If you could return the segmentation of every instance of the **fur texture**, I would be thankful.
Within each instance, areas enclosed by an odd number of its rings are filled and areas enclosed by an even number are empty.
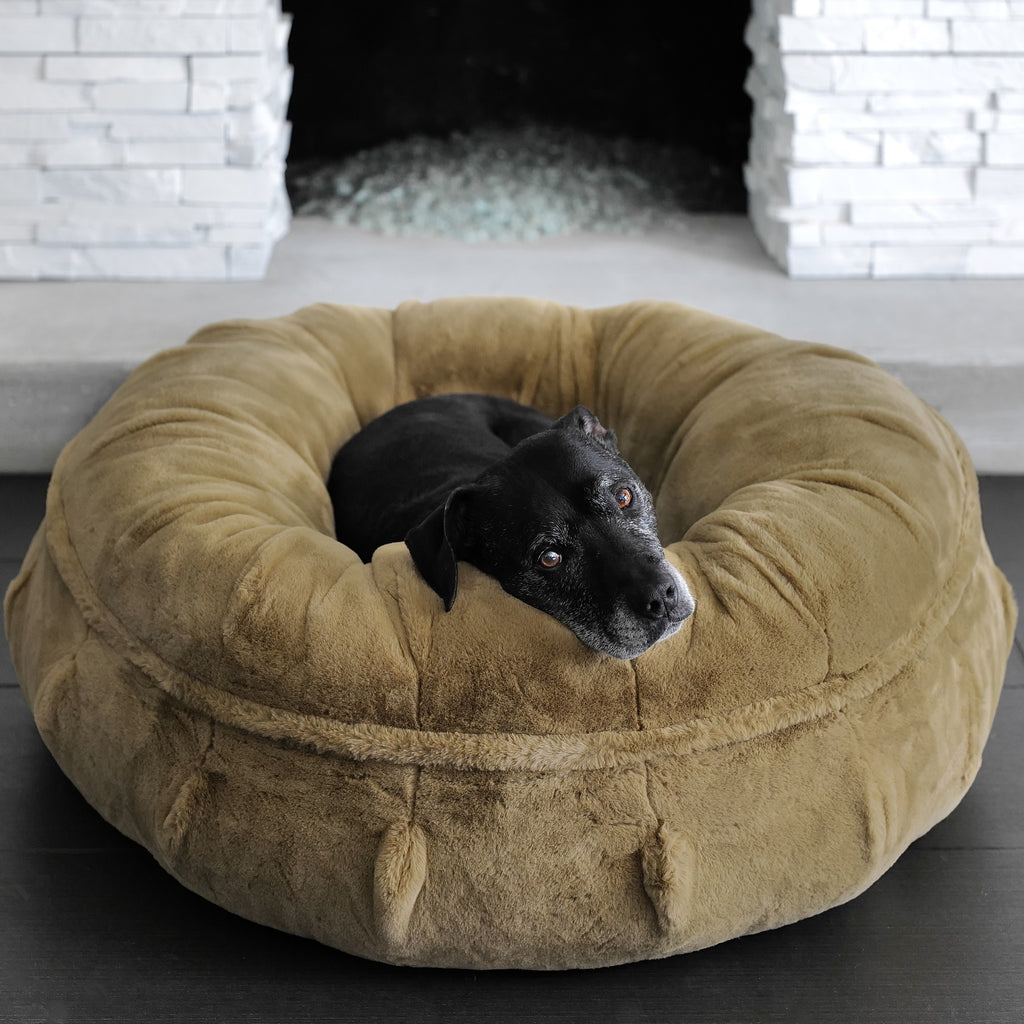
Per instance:
[[[875,366],[849,353],[792,342],[682,306],[650,303],[587,311],[527,299],[406,304],[394,312],[322,305],[277,320],[220,323],[140,367],[63,453],[53,475],[45,521],[5,599],[6,621],[16,668],[44,740],[87,800],[187,886],[250,918],[387,962],[466,967],[585,968],[679,953],[817,913],[857,895],[961,799],[977,770],[998,697],[1016,620],[1012,595],[984,545],[974,474],[960,441],[939,416]],[[369,565],[336,541],[324,483],[334,451],[363,424],[411,397],[457,391],[503,393],[553,414],[583,403],[616,428],[623,453],[650,488],[667,557],[690,583],[698,609],[684,629],[630,662],[591,652],[556,620],[506,594],[495,580],[466,565],[460,571],[460,600],[444,615],[402,543],[382,546]]]

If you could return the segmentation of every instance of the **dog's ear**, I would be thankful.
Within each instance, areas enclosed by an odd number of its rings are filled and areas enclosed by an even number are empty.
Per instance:
[[[451,492],[444,503],[432,511],[421,523],[409,530],[405,537],[405,542],[422,577],[443,600],[446,612],[451,610],[458,588],[458,559],[464,530],[466,509],[472,494],[472,487],[459,487]]]
[[[583,405],[579,405],[570,412],[561,418],[555,425],[564,429],[577,430],[586,436],[592,438],[613,453],[618,453],[617,438],[614,431],[602,425],[596,415]]]

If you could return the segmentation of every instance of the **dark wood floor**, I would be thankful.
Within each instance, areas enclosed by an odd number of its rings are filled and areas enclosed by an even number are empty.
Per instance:
[[[180,888],[140,849],[107,826],[64,779],[38,738],[5,650],[0,655],[0,1021],[403,1022],[700,1022],[706,1024],[785,1022],[1021,1024],[1024,1014],[1024,649],[1021,628],[981,774],[958,810],[923,838],[868,892],[841,908],[780,930],[727,943],[697,954],[597,971],[550,974],[457,972],[401,969],[368,962],[240,920]],[[1024,595],[1024,478],[989,478],[982,481],[985,523],[996,559]],[[0,590],[12,578],[42,510],[45,481],[39,478],[0,478]]]

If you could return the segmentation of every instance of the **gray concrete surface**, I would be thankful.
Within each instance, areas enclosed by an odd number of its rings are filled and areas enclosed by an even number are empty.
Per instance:
[[[472,244],[440,239],[397,239],[363,233],[316,218],[298,218],[277,248],[266,281],[247,283],[0,282],[0,472],[46,472],[63,446],[134,366],[156,351],[180,343],[205,323],[238,316],[273,317],[317,300],[391,308],[408,299],[428,300],[452,295],[526,295],[591,307],[647,298],[678,301],[755,324],[790,337],[838,345],[873,357],[943,413],[964,437],[980,472],[1024,473],[1024,282],[1017,280],[796,281],[786,278],[763,252],[743,216],[696,216],[682,227],[642,237],[576,236],[531,243]]]

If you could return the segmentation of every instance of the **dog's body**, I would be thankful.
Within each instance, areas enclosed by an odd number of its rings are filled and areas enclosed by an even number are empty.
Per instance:
[[[538,411],[508,400],[484,395],[444,395],[409,402],[385,413],[351,438],[336,455],[328,482],[338,538],[368,562],[378,545],[404,539],[421,574],[450,609],[458,587],[457,560],[464,560],[496,578],[507,592],[562,621],[588,646],[620,658],[636,657],[654,643],[676,632],[693,610],[693,599],[680,575],[666,560],[658,538],[652,498],[617,451],[615,436],[581,405],[556,422]]]

